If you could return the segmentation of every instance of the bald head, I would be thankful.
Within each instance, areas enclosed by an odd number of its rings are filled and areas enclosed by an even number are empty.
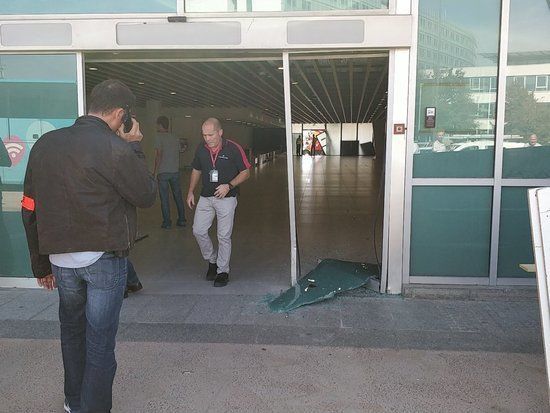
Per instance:
[[[210,125],[215,129],[217,130],[221,130],[222,128],[221,122],[216,118],[212,117],[204,121],[203,126]]]
[[[223,131],[220,121],[216,118],[209,118],[203,122],[202,129],[203,140],[204,139],[207,146],[213,149],[219,147],[222,141]]]

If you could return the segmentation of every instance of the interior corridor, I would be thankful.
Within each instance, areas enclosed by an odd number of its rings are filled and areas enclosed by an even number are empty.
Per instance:
[[[246,294],[257,295],[276,294],[290,286],[290,251],[286,156],[282,153],[273,161],[252,169],[250,180],[242,186],[234,225],[230,280],[225,288],[214,288],[211,282],[205,280],[206,267],[192,233],[192,211],[186,210],[188,225],[184,228],[161,229],[160,201],[152,209],[140,211],[140,234],[149,236],[137,243],[131,254],[131,258],[144,285],[144,291],[150,293],[173,294]],[[376,263],[372,246],[374,217],[377,210],[377,194],[380,181],[380,162],[369,157],[304,157],[295,157],[295,171],[297,220],[302,276],[316,266],[318,259],[331,258]],[[181,189],[185,199],[190,171],[184,171]],[[377,239],[381,245],[381,214]],[[177,212],[172,202],[171,211],[173,216]],[[215,226],[210,233],[215,240]]]
[[[356,262],[377,263],[374,246],[375,241],[379,261],[381,256],[383,212],[382,203],[383,194],[378,192],[381,185],[382,160],[369,157],[303,156],[295,158],[295,191],[297,214],[297,226],[302,276],[315,267],[319,259],[332,258]],[[376,219],[376,235],[373,231]]]

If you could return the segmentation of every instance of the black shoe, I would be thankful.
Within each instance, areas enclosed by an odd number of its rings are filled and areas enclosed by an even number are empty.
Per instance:
[[[210,281],[214,280],[216,278],[217,272],[217,264],[215,263],[209,263],[209,267],[206,275],[206,279]]]
[[[124,296],[123,297],[124,299],[128,298],[129,292],[128,294],[128,289],[126,288],[124,292]]]
[[[162,224],[161,227],[163,229],[171,229],[171,224]]]
[[[133,293],[141,290],[142,288],[143,290],[143,286],[141,282],[136,283],[138,284],[128,285],[127,285],[126,289],[127,293],[128,291]]]
[[[177,221],[177,226],[180,227],[184,227],[186,226],[186,222],[188,221],[184,220],[182,221]]]
[[[214,281],[214,287],[222,287],[226,286],[228,282],[229,274],[225,272],[224,272],[217,274],[217,275]]]

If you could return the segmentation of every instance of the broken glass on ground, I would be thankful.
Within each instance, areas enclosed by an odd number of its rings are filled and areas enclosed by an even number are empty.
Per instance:
[[[356,263],[331,259],[324,259],[317,266],[304,277],[298,280],[297,284],[284,292],[268,303],[270,310],[274,312],[287,312],[302,306],[328,299],[339,293],[355,289],[363,286],[368,283],[371,278],[375,278],[379,276],[379,270],[377,265],[373,264]]]

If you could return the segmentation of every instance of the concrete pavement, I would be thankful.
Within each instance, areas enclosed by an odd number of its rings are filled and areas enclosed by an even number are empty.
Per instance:
[[[537,302],[532,300],[504,301],[424,300],[395,297],[350,295],[299,309],[286,315],[268,312],[264,297],[251,295],[191,295],[151,294],[145,290],[125,300],[118,339],[117,355],[119,366],[114,389],[114,412],[512,412],[548,412],[548,398],[540,332]],[[62,412],[62,370],[58,337],[57,294],[36,290],[3,289],[0,294],[0,412]]]

